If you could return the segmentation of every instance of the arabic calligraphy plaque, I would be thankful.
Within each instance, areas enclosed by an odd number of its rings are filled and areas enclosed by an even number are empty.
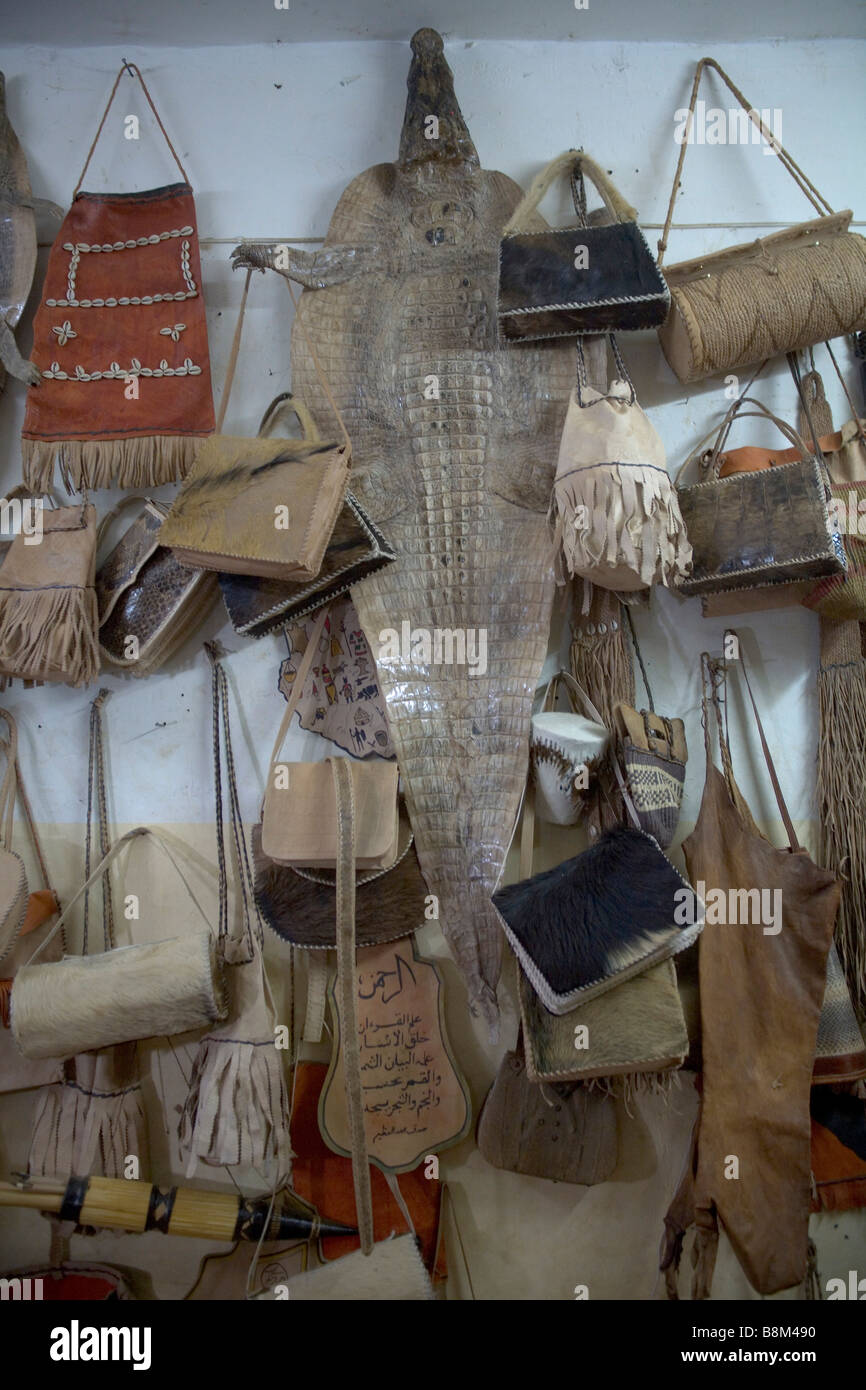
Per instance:
[[[468,1089],[455,1064],[444,1027],[442,979],[435,963],[417,955],[414,936],[357,951],[357,974],[360,1065],[368,1156],[383,1171],[401,1172],[415,1167],[425,1157],[457,1142],[467,1135],[472,1117]],[[341,1023],[334,975],[330,978],[328,994],[334,1026],[334,1043],[330,1065],[319,1103],[319,1126],[327,1145],[340,1154],[351,1155],[351,1142],[345,1092]]]

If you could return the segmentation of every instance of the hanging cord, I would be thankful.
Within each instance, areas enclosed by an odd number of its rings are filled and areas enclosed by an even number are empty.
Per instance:
[[[843,389],[854,422],[862,442],[866,445],[866,435],[857,410],[840,369],[835,355],[829,341],[824,343]],[[814,357],[813,359],[813,370],[814,368]]]
[[[587,408],[600,402],[609,400],[622,401],[621,396],[602,393],[593,401],[583,401],[582,392],[588,388],[588,380],[581,335],[576,340],[577,372],[577,395],[578,403],[581,408]],[[637,400],[635,388],[620,352],[615,335],[612,333],[608,335],[618,374],[618,379],[628,385],[630,390],[629,404],[633,406]]]
[[[108,116],[112,104],[122,78],[125,72],[138,79],[158,125],[175,160],[185,183],[189,184],[188,176],[167,133],[139,69],[135,64],[124,60],[118,73],[95,136],[88,152],[73,194],[73,200],[80,191],[85,175]]]
[[[701,76],[705,66],[715,70],[777,154],[782,164],[820,216],[834,213],[831,207],[788,153],[765,126],[756,109],[751,105],[716,61],[708,57],[701,59],[696,68],[688,111],[686,137],[682,142],[668,209],[662,235],[658,243],[658,266],[662,265],[672,223],[675,202],[678,195],[685,156],[692,132],[692,126]]]
[[[646,670],[638,642],[630,609],[627,605],[622,605],[626,618],[635,652],[638,661],[646,691],[650,710],[654,712],[655,706]]]
[[[99,846],[100,858],[104,858],[111,848],[107,819],[105,762],[102,717],[102,707],[112,692],[102,688],[91,704],[88,781],[88,796],[85,853],[85,880],[91,877],[92,824],[94,805],[97,809],[99,829]],[[113,949],[115,941],[112,894],[109,875],[105,874],[102,879],[103,913],[103,950]],[[89,888],[84,897],[83,924],[83,954],[89,954]]]
[[[209,642],[204,645],[212,666],[212,727],[216,833],[219,876],[219,940],[225,952],[230,936],[227,869],[223,807],[220,725],[222,720],[222,744],[225,749],[230,821],[237,865],[243,917],[243,937],[246,947],[246,955],[242,957],[231,952],[231,963],[249,963],[255,956],[255,944],[263,948],[263,927],[254,901],[252,872],[242,821],[231,735],[227,678],[214,643]]]

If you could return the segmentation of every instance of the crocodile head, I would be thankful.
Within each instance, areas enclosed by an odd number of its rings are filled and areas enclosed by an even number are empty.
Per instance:
[[[479,168],[479,159],[454,92],[453,74],[444,56],[443,39],[434,29],[425,28],[417,31],[411,41],[412,59],[407,79],[408,96],[401,136],[398,164],[405,169],[432,162],[463,165],[470,169]]]

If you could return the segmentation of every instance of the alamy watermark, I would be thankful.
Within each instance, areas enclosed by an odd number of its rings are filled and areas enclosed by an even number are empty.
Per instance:
[[[704,100],[697,100],[694,117],[688,108],[679,108],[674,114],[674,139],[677,144],[702,144],[711,145],[734,144],[763,144],[765,155],[778,153],[781,148],[782,128],[782,108],[768,108],[744,110],[740,108],[726,109],[708,106]],[[754,123],[756,118],[760,120],[763,131]]]
[[[674,921],[677,926],[693,925],[701,919],[701,907],[706,925],[762,925],[764,935],[778,935],[782,928],[782,889],[757,888],[707,889],[705,881],[699,879],[694,889],[688,886],[675,891]]]
[[[24,536],[24,545],[36,545],[41,543],[43,535],[43,520],[44,504],[41,498],[32,499],[4,498],[0,500],[0,533]]]
[[[408,620],[403,620],[399,634],[393,627],[379,631],[378,649],[375,655],[376,662],[400,659],[426,665],[440,665],[469,666],[469,676],[484,675],[487,669],[487,630],[470,628],[441,629],[413,628]]]

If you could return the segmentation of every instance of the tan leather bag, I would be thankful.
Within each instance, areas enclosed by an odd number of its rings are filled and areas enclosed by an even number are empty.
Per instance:
[[[261,849],[264,856],[278,864],[299,867],[333,868],[337,864],[338,822],[330,762],[280,763],[278,754],[296,709],[327,615],[327,607],[319,615],[300,666],[273,747],[262,810]],[[390,867],[397,859],[399,832],[397,763],[378,759],[349,760],[356,822],[356,866],[360,869],[382,869]]]
[[[657,334],[665,356],[680,382],[691,382],[866,328],[866,239],[850,231],[851,210],[836,213],[773,136],[772,142],[779,160],[817,212],[812,219],[769,236],[663,269],[672,298],[670,314]],[[691,96],[690,121],[694,113],[701,74],[706,66],[715,70],[765,138],[769,133],[755,110],[715,60],[705,57],[697,65]],[[682,144],[658,256],[661,265],[671,226],[687,145]]]
[[[321,383],[335,410],[343,438],[341,445],[297,438],[233,437],[221,433],[234,375],[250,276],[248,271],[215,435],[201,447],[163,526],[162,543],[172,549],[179,562],[209,570],[294,581],[313,580],[318,573],[347,492],[352,451],[349,436],[322,374]]]
[[[0,566],[0,675],[27,681],[64,683],[76,686],[86,685],[98,675],[97,613],[94,583],[96,545],[96,515],[94,506],[83,503],[74,506],[42,508],[43,535],[39,545],[23,533],[15,536]]]

